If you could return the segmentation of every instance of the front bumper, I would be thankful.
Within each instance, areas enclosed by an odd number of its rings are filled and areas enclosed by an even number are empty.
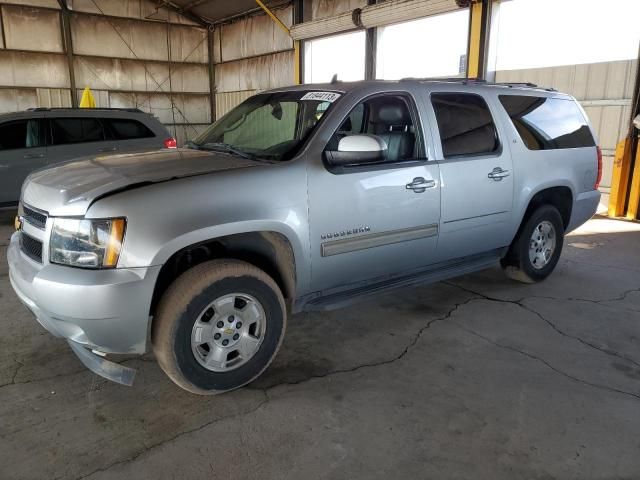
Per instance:
[[[7,254],[10,283],[20,299],[33,313],[41,325],[55,336],[62,337],[84,347],[104,353],[125,354],[141,354],[147,351],[149,324],[149,309],[156,280],[161,267],[102,270],[90,270],[50,264],[40,265],[21,253],[19,245],[19,232],[12,236]]]

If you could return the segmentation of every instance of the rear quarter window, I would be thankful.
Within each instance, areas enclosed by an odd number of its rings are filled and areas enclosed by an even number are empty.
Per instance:
[[[500,95],[499,99],[512,121],[521,138],[528,149],[533,150],[545,150],[590,147],[595,146],[595,141],[585,118],[577,104],[572,100],[568,99],[515,95]]]
[[[110,138],[114,140],[126,140],[147,138],[151,138],[155,136],[153,132],[140,121],[129,119],[100,119],[106,128]]]

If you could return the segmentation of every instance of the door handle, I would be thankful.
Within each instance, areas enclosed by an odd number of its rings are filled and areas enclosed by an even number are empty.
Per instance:
[[[411,190],[417,193],[422,193],[428,188],[433,188],[436,184],[434,180],[427,180],[422,177],[415,177],[412,182],[406,185],[406,189]]]
[[[112,152],[117,150],[117,147],[106,147],[98,150],[98,151],[102,153],[107,152]]]
[[[500,181],[504,178],[510,175],[510,172],[499,167],[495,167],[487,176],[495,181]]]
[[[25,154],[23,157],[23,158],[28,159],[33,159],[44,158],[44,154]]]

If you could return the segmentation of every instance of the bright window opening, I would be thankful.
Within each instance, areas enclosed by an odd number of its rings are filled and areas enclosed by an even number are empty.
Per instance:
[[[500,4],[497,50],[497,70],[508,70],[603,62],[636,58],[640,39],[640,0],[513,0]]]
[[[365,31],[358,32],[343,34],[309,41],[305,42],[305,83],[318,83],[329,82],[336,73],[339,80],[346,81],[364,80],[365,70]]]
[[[376,76],[380,79],[397,79],[409,77],[448,77],[457,76],[465,71],[469,16],[468,9],[454,12],[389,26],[378,28],[377,56],[378,55]]]

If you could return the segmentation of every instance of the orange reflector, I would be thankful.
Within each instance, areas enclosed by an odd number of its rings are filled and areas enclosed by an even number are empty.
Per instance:
[[[113,219],[111,222],[111,227],[109,239],[104,258],[103,267],[116,267],[121,249],[124,233],[125,223],[125,219]]]

